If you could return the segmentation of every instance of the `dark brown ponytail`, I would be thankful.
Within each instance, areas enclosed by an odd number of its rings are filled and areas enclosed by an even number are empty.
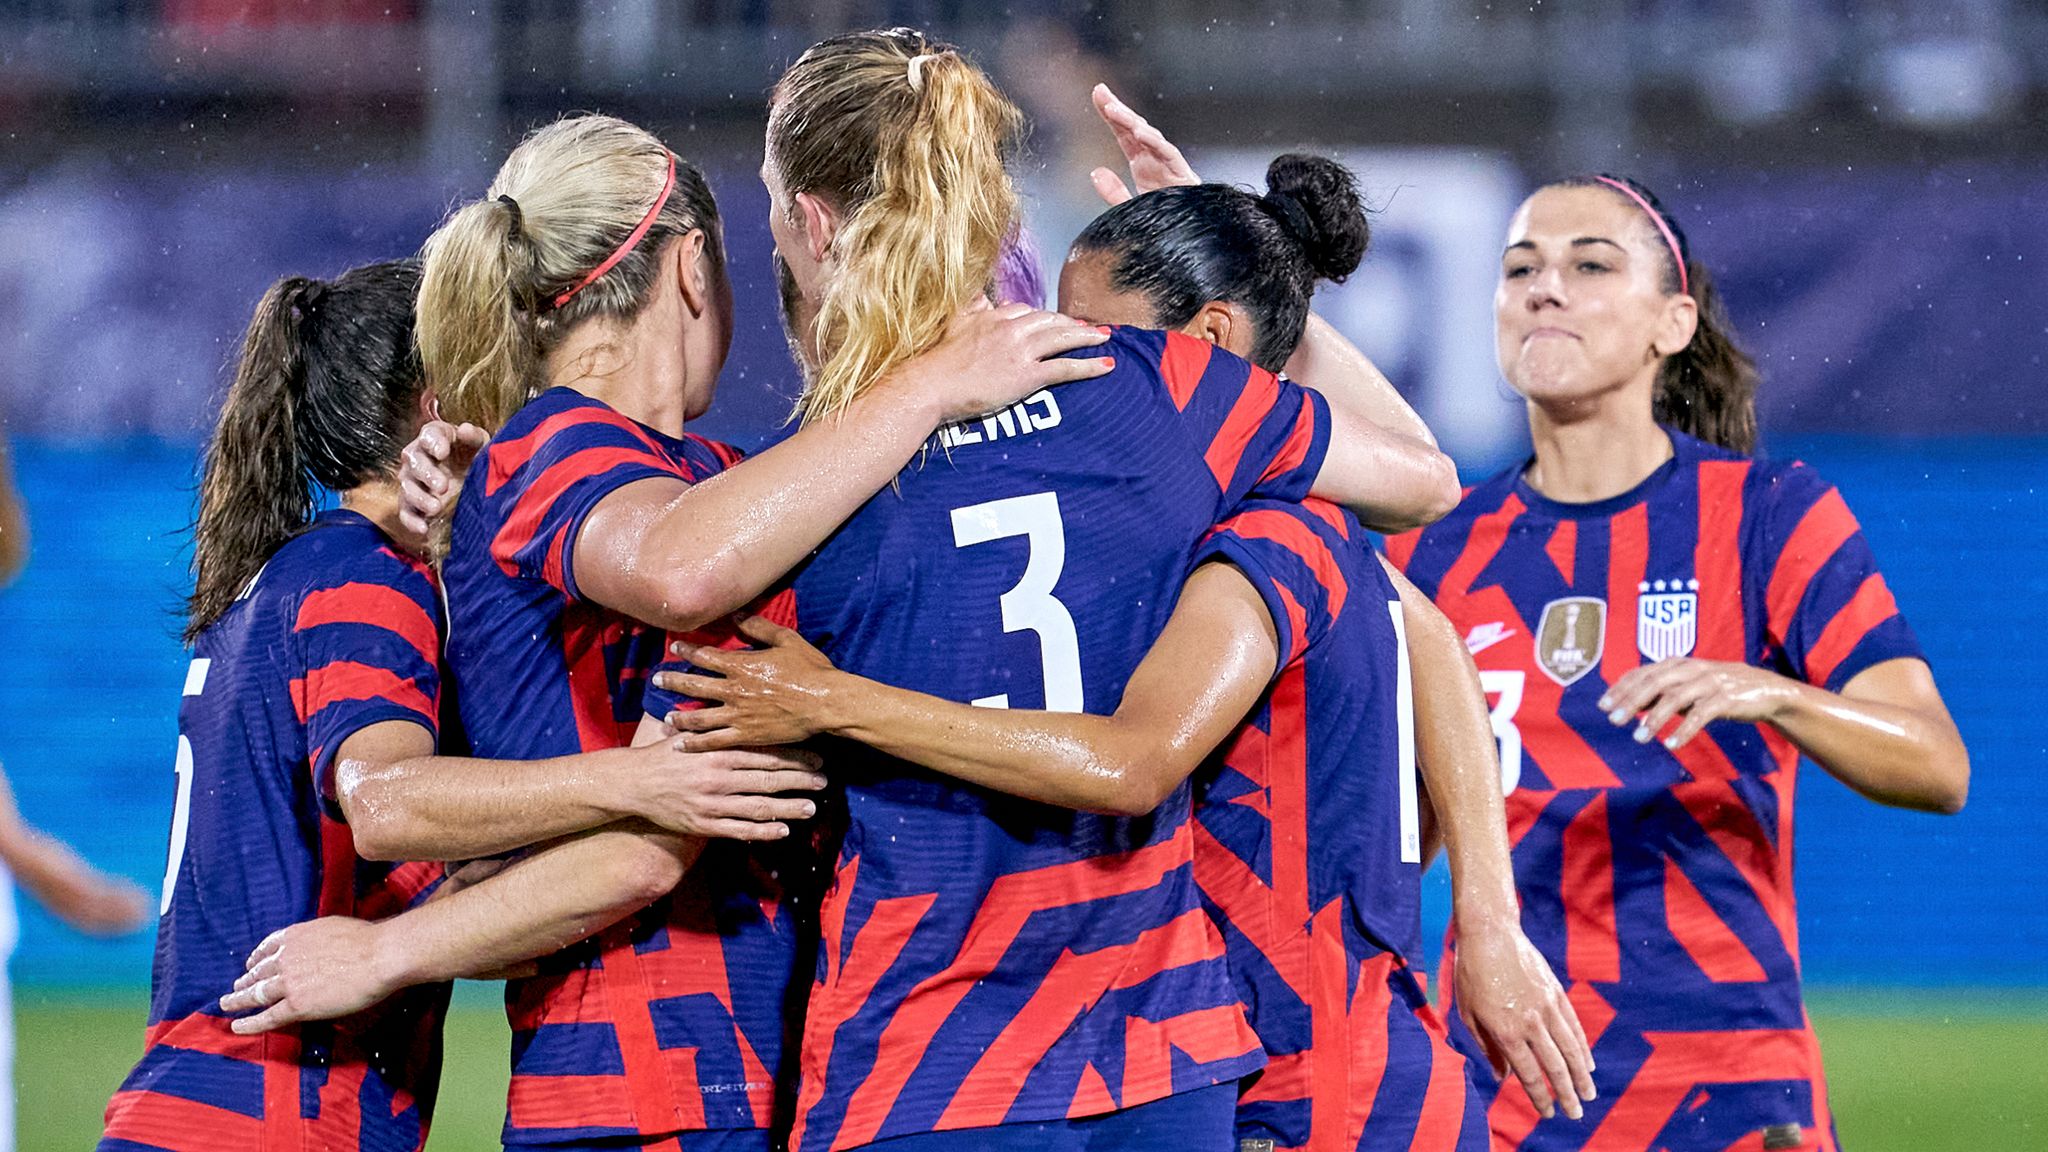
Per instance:
[[[1656,420],[1694,437],[1743,454],[1754,452],[1757,435],[1755,396],[1759,377],[1751,357],[1736,343],[1723,304],[1706,268],[1695,260],[1687,260],[1687,280],[1697,307],[1697,328],[1688,346],[1663,361],[1657,378],[1653,410]]]
[[[394,468],[399,450],[413,433],[422,378],[414,346],[412,312],[419,281],[416,263],[408,261],[372,265],[350,271],[332,282],[288,276],[271,287],[255,311],[204,462],[194,540],[195,585],[187,606],[187,643],[226,613],[278,548],[309,525],[315,512],[317,487],[340,491]]]
[[[1551,186],[1603,188],[1638,210],[1648,209],[1657,219],[1645,222],[1655,235],[1655,248],[1665,256],[1664,292],[1675,294],[1686,291],[1697,303],[1697,327],[1687,347],[1664,359],[1657,377],[1653,405],[1654,419],[1690,436],[1744,454],[1754,452],[1757,430],[1754,401],[1759,378],[1752,358],[1735,342],[1732,326],[1706,267],[1693,257],[1683,229],[1654,193],[1633,178],[1603,174],[1566,179]]]

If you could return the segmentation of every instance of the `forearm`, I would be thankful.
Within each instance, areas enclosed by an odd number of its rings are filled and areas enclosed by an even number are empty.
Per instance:
[[[52,907],[61,904],[69,894],[94,876],[91,866],[65,843],[24,822],[17,820],[0,829],[0,862],[22,890],[42,904]]]
[[[701,840],[620,826],[579,835],[547,847],[467,889],[423,905],[379,925],[377,953],[393,988],[485,974],[550,954],[605,929],[653,902],[675,885],[701,849]]]
[[[632,613],[647,623],[677,631],[689,631],[744,607],[804,559],[872,496],[886,486],[925,443],[940,421],[937,407],[920,396],[910,376],[880,384],[838,416],[812,422],[782,443],[680,493],[651,523],[632,565],[650,584]]]
[[[1791,682],[1793,686],[1771,721],[1800,751],[1852,789],[1879,803],[1948,814],[1960,810],[1967,795],[1968,755],[1951,720],[1943,714],[1834,693],[1805,683]]]
[[[1506,836],[1497,751],[1476,667],[1451,623],[1404,578],[1396,578],[1402,593],[1413,681],[1418,760],[1423,784],[1435,817],[1431,829],[1447,851],[1453,886],[1454,912],[1461,927],[1470,930],[1492,923],[1515,923],[1518,918],[1510,853]]]
[[[14,485],[4,442],[0,442],[0,588],[10,584],[26,564],[28,552],[27,520],[19,494]]]
[[[1301,341],[1285,366],[1287,377],[1322,394],[1335,407],[1354,412],[1386,430],[1414,438],[1430,448],[1437,447],[1432,431],[1364,352],[1320,316],[1311,311]]]
[[[627,795],[633,775],[623,762],[623,749],[523,762],[428,756],[384,763],[343,758],[336,766],[336,786],[360,856],[375,860],[464,860],[490,856],[597,828],[638,814]]]
[[[1141,739],[1113,717],[976,707],[896,688],[845,673],[835,673],[827,695],[826,730],[962,781],[1030,800],[1085,811],[1137,814],[1151,811],[1173,784],[1192,771],[1201,753]]]
[[[1289,377],[1323,395],[1331,407],[1332,425],[1329,453],[1313,487],[1316,495],[1349,506],[1369,527],[1390,533],[1433,523],[1457,504],[1460,494],[1455,464],[1436,447],[1432,433],[1367,357],[1333,328],[1312,313],[1303,342],[1287,365]]]

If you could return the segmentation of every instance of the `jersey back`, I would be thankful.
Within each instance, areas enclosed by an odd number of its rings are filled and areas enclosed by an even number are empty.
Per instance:
[[[678,1131],[764,1128],[771,1123],[783,1049],[784,997],[798,962],[795,932],[770,865],[746,847],[724,842],[706,850],[674,893],[641,913],[541,962],[540,975],[506,984],[514,1054],[504,1139],[510,1145],[657,1136]],[[515,414],[472,465],[455,517],[446,574],[451,622],[448,658],[461,715],[476,756],[498,759],[537,759],[628,745],[641,716],[646,677],[660,658],[665,634],[586,599],[577,582],[575,542],[591,510],[620,487],[652,478],[697,482],[738,461],[738,451],[691,435],[673,439],[569,388],[546,391]]]
[[[1590,1140],[1716,1148],[1763,1135],[1769,1147],[1833,1147],[1819,1052],[1801,1002],[1791,861],[1797,749],[1772,727],[1722,720],[1676,751],[1611,723],[1597,703],[1608,688],[1638,666],[1676,657],[1748,663],[1835,691],[1865,667],[1920,652],[1841,496],[1806,467],[1753,461],[1672,431],[1674,457],[1634,490],[1595,504],[1561,504],[1540,496],[1513,469],[1473,490],[1443,522],[1391,542],[1390,553],[1461,629],[1479,666],[1500,747],[1523,927],[1566,985],[1594,1046],[1599,1094],[1584,1122],[1538,1121],[1519,1085],[1509,1085],[1491,1109],[1497,1137],[1525,1148],[1578,1149]]]
[[[1231,971],[1269,1064],[1240,1100],[1238,1137],[1290,1149],[1399,1148],[1431,1152],[1486,1148],[1487,1130],[1479,1100],[1468,1092],[1464,1068],[1408,960],[1419,950],[1421,846],[1409,656],[1401,601],[1355,518],[1324,501],[1298,505],[1256,501],[1216,528],[1195,558],[1231,563],[1264,599],[1281,647],[1274,681],[1257,711],[1197,777],[1195,870],[1205,904],[1223,933]]]
[[[328,1148],[407,1152],[423,1145],[438,1078],[446,984],[410,989],[357,1016],[254,1036],[236,1036],[216,1004],[242,973],[249,953],[273,931],[323,915],[381,918],[398,913],[430,891],[443,874],[439,865],[360,861],[333,791],[333,760],[348,736],[375,723],[404,720],[437,732],[442,605],[432,572],[356,513],[336,510],[279,549],[240,600],[197,637],[180,707],[176,802],[155,956],[146,1052],[109,1104],[101,1149]]]
[[[805,1027],[796,1141],[803,1150],[847,1147],[907,1134],[1097,1114],[1241,1077],[1260,1060],[1193,886],[1186,786],[1149,817],[1125,820],[1039,805],[955,782],[861,749],[831,766],[845,786],[848,825],[823,913],[821,954]],[[1170,614],[1190,555],[1205,531],[1247,495],[1304,496],[1325,451],[1328,418],[1319,398],[1190,337],[1120,328],[1105,349],[1117,362],[1111,375],[1038,394],[990,418],[941,430],[932,449],[840,529],[793,581],[796,627],[845,669],[892,684],[980,706],[1112,713],[1128,678]]]

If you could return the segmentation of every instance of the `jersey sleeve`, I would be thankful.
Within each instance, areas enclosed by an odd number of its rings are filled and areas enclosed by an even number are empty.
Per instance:
[[[396,720],[415,722],[437,737],[440,687],[439,651],[443,628],[440,596],[428,568],[385,549],[328,586],[307,592],[299,602],[292,637],[296,666],[291,692],[298,718],[304,726],[309,759],[322,796],[333,798],[332,762],[348,737],[372,724]]]
[[[671,712],[702,707],[702,701],[662,689],[656,685],[656,673],[663,672],[699,673],[698,667],[672,654],[672,645],[681,642],[696,646],[712,646],[729,650],[751,648],[751,642],[736,629],[729,618],[686,633],[670,633],[665,637],[662,661],[648,675],[642,697],[645,714],[664,720]],[[757,601],[748,611],[785,627],[797,627],[794,591],[786,586]]]
[[[574,544],[589,513],[609,494],[636,481],[665,477],[691,482],[695,477],[641,427],[609,408],[595,403],[554,413],[526,436],[492,445],[487,454],[487,499],[508,501],[491,544],[492,557],[505,573],[545,582],[573,600],[580,600],[574,567]]]
[[[1248,499],[1299,500],[1307,496],[1328,452],[1331,426],[1328,403],[1318,394],[1255,366],[1203,340],[1180,333],[1119,329],[1108,351],[1117,359],[1117,371],[1154,372],[1179,414],[1182,427],[1221,491],[1220,508],[1229,509]]]
[[[1254,499],[1212,530],[1196,551],[1195,565],[1214,560],[1229,563],[1241,571],[1261,596],[1273,621],[1280,646],[1275,676],[1326,637],[1351,591],[1338,556],[1355,529],[1344,512],[1326,502],[1313,499],[1304,504]]]
[[[1767,639],[1799,678],[1835,692],[1862,671],[1892,658],[1926,658],[1876,564],[1872,550],[1839,492],[1804,465],[1795,465],[1765,478],[1770,487],[1760,568],[1749,579],[1766,579]]]

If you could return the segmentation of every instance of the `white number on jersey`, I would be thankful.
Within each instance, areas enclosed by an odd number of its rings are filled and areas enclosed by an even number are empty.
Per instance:
[[[956,547],[966,547],[1012,536],[1026,536],[1028,547],[1026,568],[1018,584],[999,598],[1005,633],[1028,630],[1037,634],[1040,643],[1046,711],[1081,713],[1084,699],[1076,629],[1068,609],[1052,594],[1064,567],[1066,549],[1063,524],[1056,493],[1044,492],[955,509],[951,514]],[[1006,692],[973,700],[975,706],[1002,708],[1010,706]]]
[[[182,734],[178,737],[178,749],[175,763],[176,793],[167,865],[160,903],[160,917],[168,912],[187,844],[194,771],[194,753],[188,738]],[[203,692],[211,661],[206,658],[194,658],[189,667],[183,690],[183,696],[198,696]]]
[[[1387,602],[1397,643],[1397,720],[1399,767],[1398,797],[1402,863],[1421,863],[1421,851],[1413,684],[1402,604],[1397,599]]]
[[[1490,697],[1496,697],[1489,709],[1489,718],[1493,733],[1498,741],[1503,795],[1511,794],[1518,785],[1522,766],[1522,740],[1514,719],[1523,698],[1526,674],[1516,670],[1481,670],[1480,676],[1483,692]]]

